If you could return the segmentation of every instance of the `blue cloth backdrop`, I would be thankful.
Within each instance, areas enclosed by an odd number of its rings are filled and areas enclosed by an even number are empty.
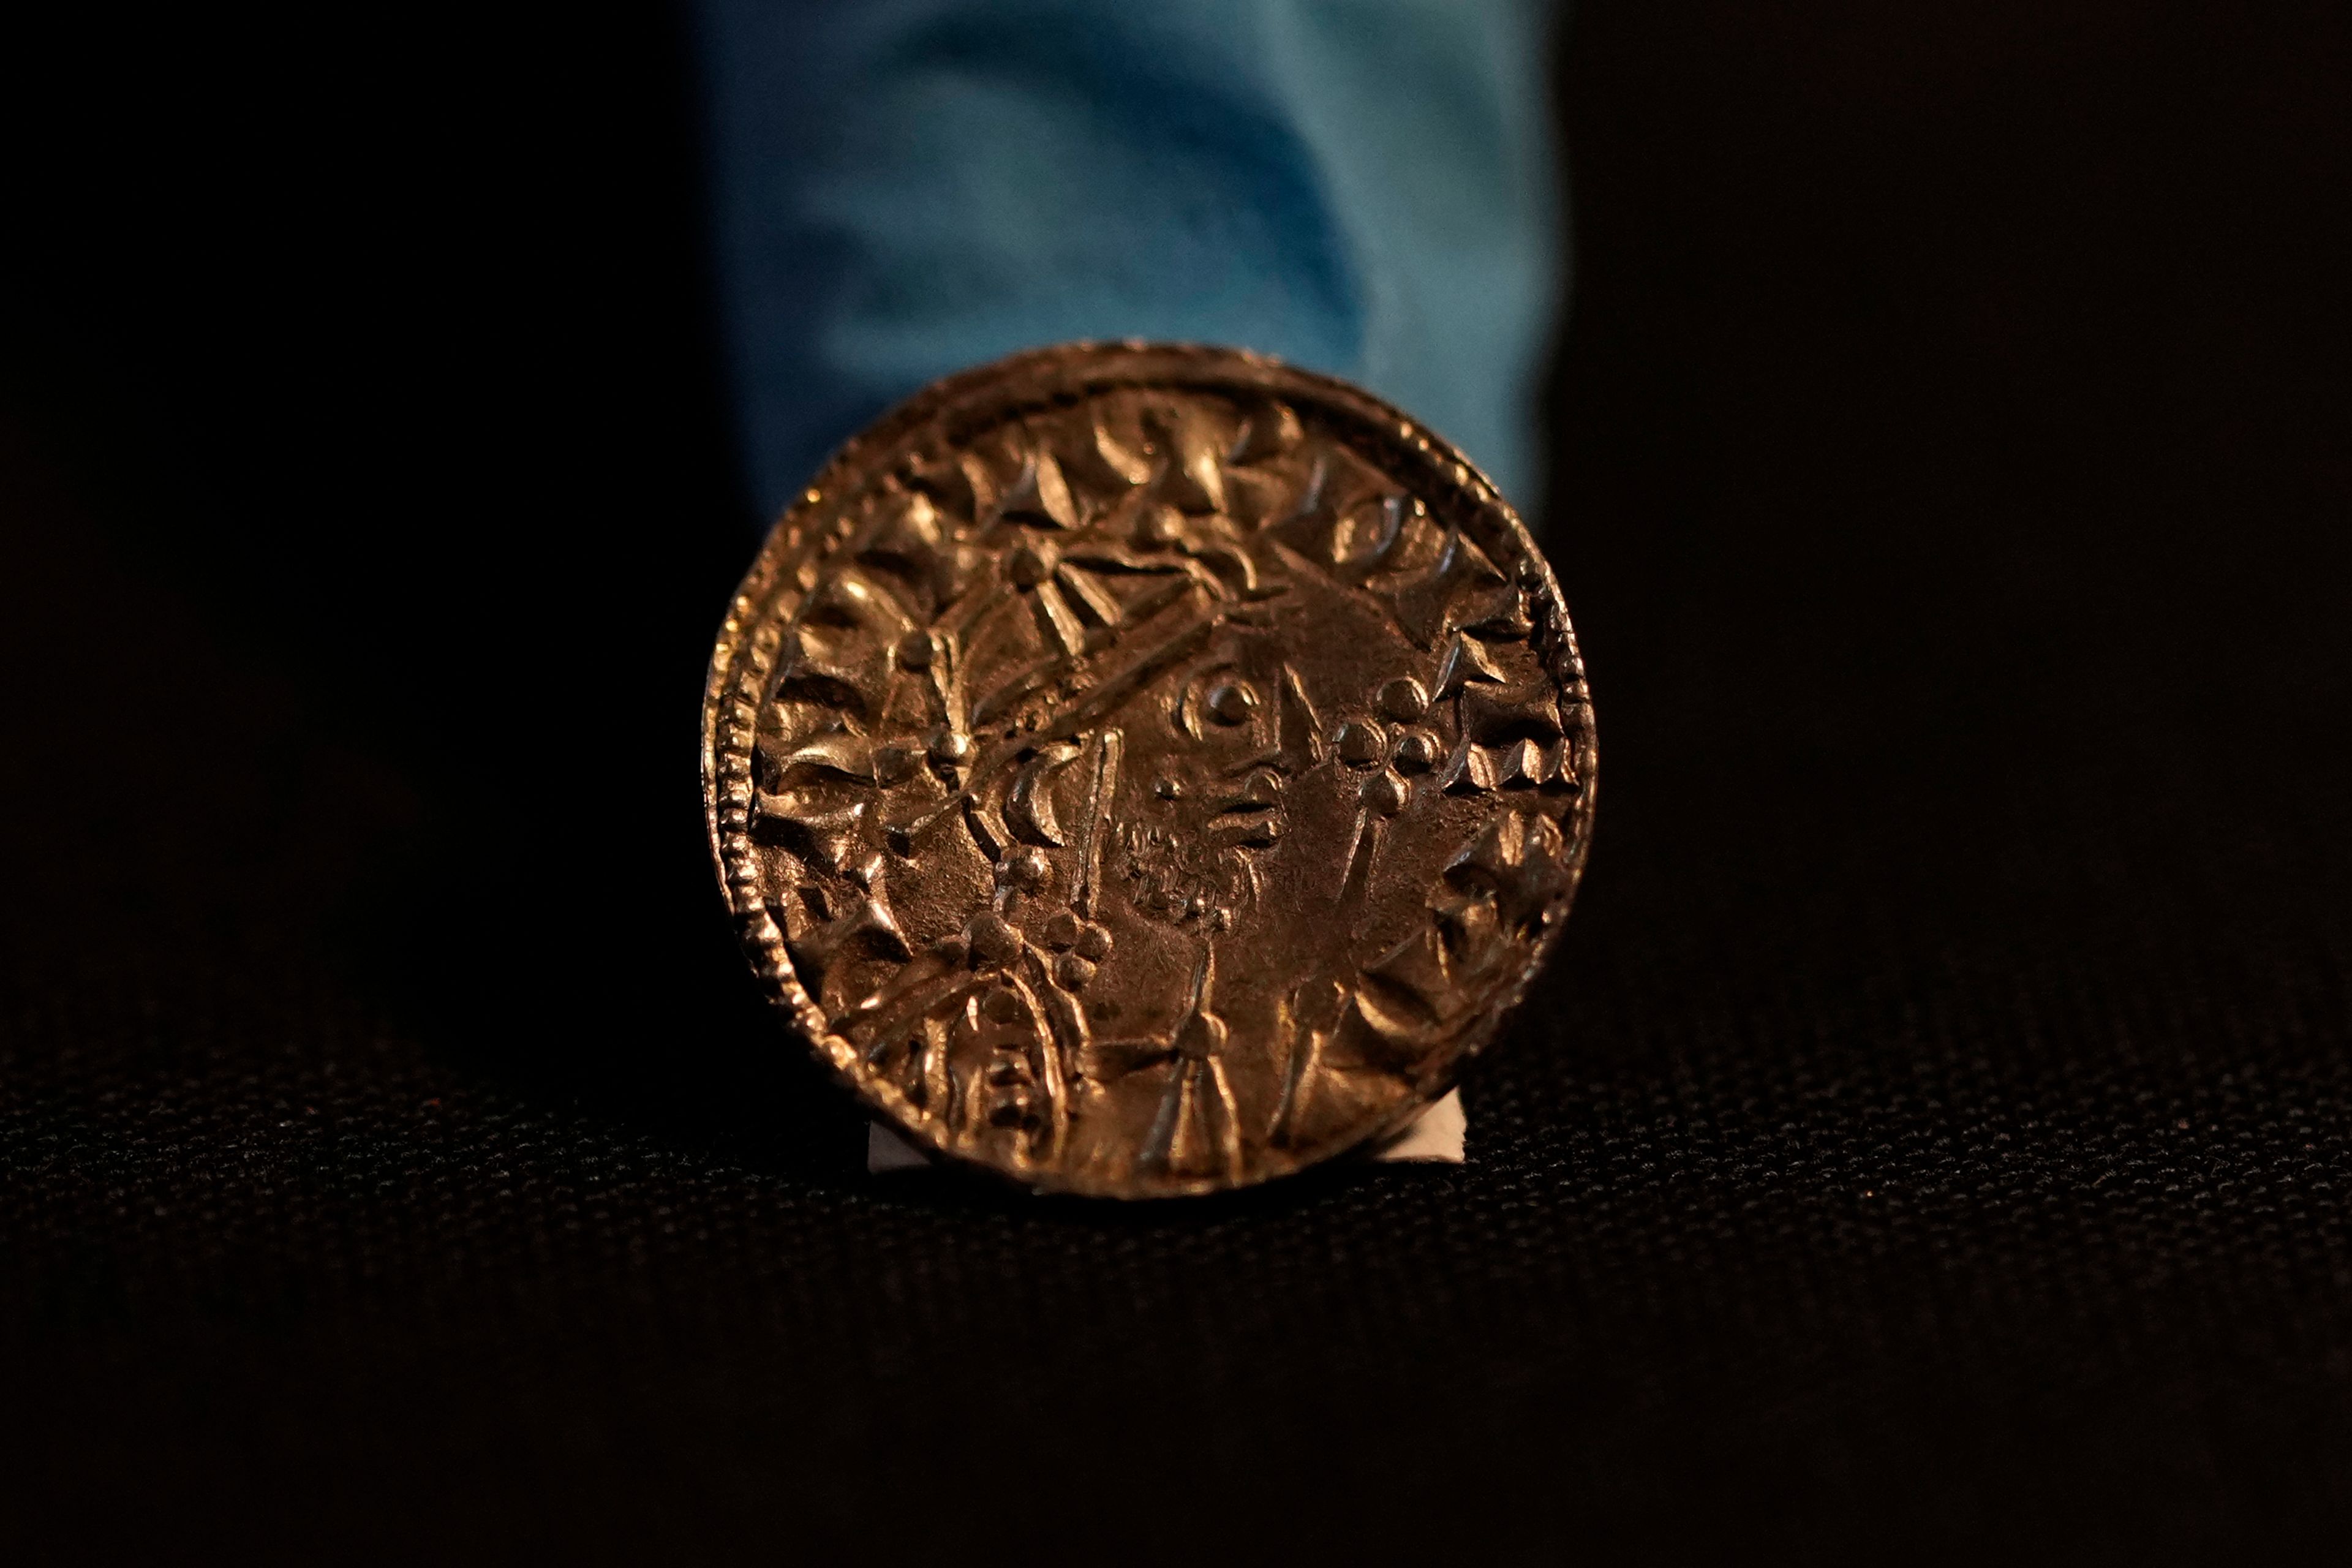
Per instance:
[[[1562,265],[1545,82],[1548,6],[1529,0],[701,0],[721,289],[746,461],[756,502],[772,516],[847,435],[930,378],[1024,347],[1077,338],[1139,337],[1240,345],[1350,378],[1388,397],[1457,443],[1524,504],[1536,479],[1531,398],[1549,338]]]

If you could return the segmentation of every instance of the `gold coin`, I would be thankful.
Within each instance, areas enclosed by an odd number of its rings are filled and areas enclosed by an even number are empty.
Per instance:
[[[1527,986],[1559,932],[1586,854],[1594,803],[1594,732],[1582,668],[1557,582],[1514,511],[1456,450],[1397,410],[1346,384],[1236,351],[1084,343],[1026,353],[935,384],[849,443],[776,525],[729,610],[706,686],[702,757],[706,818],[724,892],[759,978],[796,1031],[878,1112],[917,1143],[1044,1189],[1125,1198],[1197,1194],[1268,1180],[1388,1136],[1444,1091]]]

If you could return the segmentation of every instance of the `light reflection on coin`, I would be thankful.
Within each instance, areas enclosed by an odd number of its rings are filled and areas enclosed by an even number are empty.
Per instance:
[[[1591,834],[1595,748],[1582,668],[1556,583],[1515,515],[1457,452],[1395,410],[1346,384],[1230,351],[1135,345],[1074,345],[1023,355],[937,384],[850,443],[776,527],[730,609],[709,675],[702,743],[706,814],[725,894],[771,998],[866,1102],[920,1143],[1045,1189],[1137,1198],[1213,1191],[1276,1177],[1392,1132],[1444,1091],[1532,978],[1565,917]]]

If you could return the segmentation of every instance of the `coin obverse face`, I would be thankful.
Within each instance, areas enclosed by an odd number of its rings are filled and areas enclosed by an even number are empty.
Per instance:
[[[868,1104],[920,1143],[1039,1188],[1128,1198],[1201,1193],[1265,1181],[1388,1135],[1444,1091],[1528,983],[1566,916],[1591,832],[1596,752],[1582,668],[1556,581],[1512,510],[1455,450],[1402,414],[1347,384],[1228,350],[1085,343],[1025,354],[935,384],[849,444],[776,526],[729,611],[709,675],[702,736],[706,816],[726,897],[771,999]]]

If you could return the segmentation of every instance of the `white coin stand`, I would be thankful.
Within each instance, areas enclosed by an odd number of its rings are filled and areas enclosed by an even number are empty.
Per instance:
[[[1453,1090],[1430,1106],[1417,1119],[1368,1157],[1384,1163],[1428,1163],[1463,1164],[1467,1120],[1457,1090]],[[879,1123],[869,1123],[866,1159],[868,1173],[882,1174],[930,1168],[932,1158]]]

